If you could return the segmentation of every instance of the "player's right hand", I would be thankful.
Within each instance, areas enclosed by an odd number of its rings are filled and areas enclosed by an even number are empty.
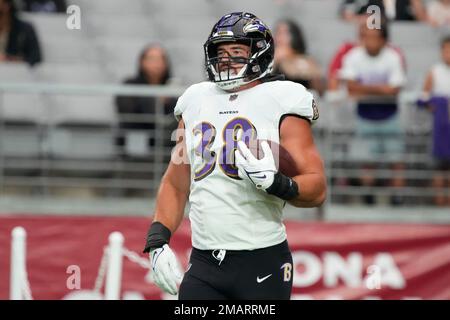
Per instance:
[[[173,295],[177,294],[178,290],[177,284],[181,283],[182,275],[178,262],[176,257],[174,253],[166,243],[163,247],[154,249],[150,251],[150,257],[153,274],[156,285],[164,291]]]
[[[270,147],[267,141],[262,141],[261,146],[265,156],[261,159],[257,159],[243,141],[238,141],[238,149],[235,150],[235,163],[238,169],[238,174],[241,179],[246,179],[255,185],[257,189],[265,190],[271,186],[274,181],[274,177],[277,171],[274,158]]]

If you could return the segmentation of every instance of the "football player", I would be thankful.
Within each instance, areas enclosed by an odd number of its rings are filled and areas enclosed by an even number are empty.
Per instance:
[[[144,252],[149,252],[156,284],[167,293],[178,294],[180,299],[290,299],[293,274],[292,256],[288,246],[285,227],[282,221],[282,210],[286,201],[297,207],[319,207],[326,199],[326,182],[322,160],[314,144],[311,125],[319,117],[313,97],[303,86],[271,74],[275,50],[271,32],[261,20],[251,13],[237,12],[223,16],[214,26],[204,46],[206,68],[210,81],[192,84],[178,100],[174,113],[179,122],[179,129],[185,129],[178,137],[177,146],[159,189],[154,220],[150,227]],[[190,203],[189,215],[192,231],[192,250],[189,267],[182,278],[176,257],[169,245],[170,239],[182,220],[186,203]],[[282,145],[289,153],[295,162],[298,175],[289,177],[278,171],[271,148],[265,140],[271,140]],[[264,155],[258,158],[248,147],[251,139],[260,139]],[[175,158],[176,153],[185,156],[186,162]]]

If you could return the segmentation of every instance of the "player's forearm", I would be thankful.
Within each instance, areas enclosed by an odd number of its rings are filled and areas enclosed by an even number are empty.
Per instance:
[[[326,181],[325,177],[321,174],[317,173],[311,173],[297,176],[292,179],[298,184],[299,193],[297,197],[289,201],[290,204],[296,207],[317,207],[323,204],[326,198]]]
[[[168,228],[173,234],[180,224],[183,218],[185,206],[188,198],[188,193],[185,191],[180,189],[175,185],[170,182],[170,179],[165,176],[161,183],[156,202],[156,208],[154,217],[154,221],[158,221]]]

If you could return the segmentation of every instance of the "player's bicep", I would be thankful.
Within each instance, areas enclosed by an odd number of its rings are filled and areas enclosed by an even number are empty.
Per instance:
[[[177,130],[175,133],[176,145],[172,151],[171,158],[170,162],[165,174],[164,179],[178,189],[179,191],[188,193],[190,185],[190,168],[189,159],[187,153],[187,149],[185,137],[185,127],[182,118],[179,122]]]
[[[301,174],[324,174],[324,169],[323,162],[315,145],[310,124],[306,119],[294,116],[285,116],[280,125],[280,143],[289,153],[294,160],[297,166],[297,171]]]

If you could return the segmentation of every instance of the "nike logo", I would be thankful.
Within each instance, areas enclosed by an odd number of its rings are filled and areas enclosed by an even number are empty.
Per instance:
[[[263,176],[257,176],[253,174],[260,173],[263,171],[256,171],[252,172],[245,170],[244,170],[249,177],[253,177],[259,179],[265,179],[266,177],[265,173]]]
[[[266,175],[261,176],[257,176],[253,175],[252,177],[259,179],[265,179],[266,177]]]
[[[271,274],[268,275],[262,278],[259,278],[259,275],[256,280],[257,280],[257,283],[260,283],[264,281],[273,275]]]
[[[153,252],[152,259],[152,268],[154,272],[155,270],[155,268],[157,260],[162,252],[164,251],[164,248],[159,248],[161,249],[157,249]]]

